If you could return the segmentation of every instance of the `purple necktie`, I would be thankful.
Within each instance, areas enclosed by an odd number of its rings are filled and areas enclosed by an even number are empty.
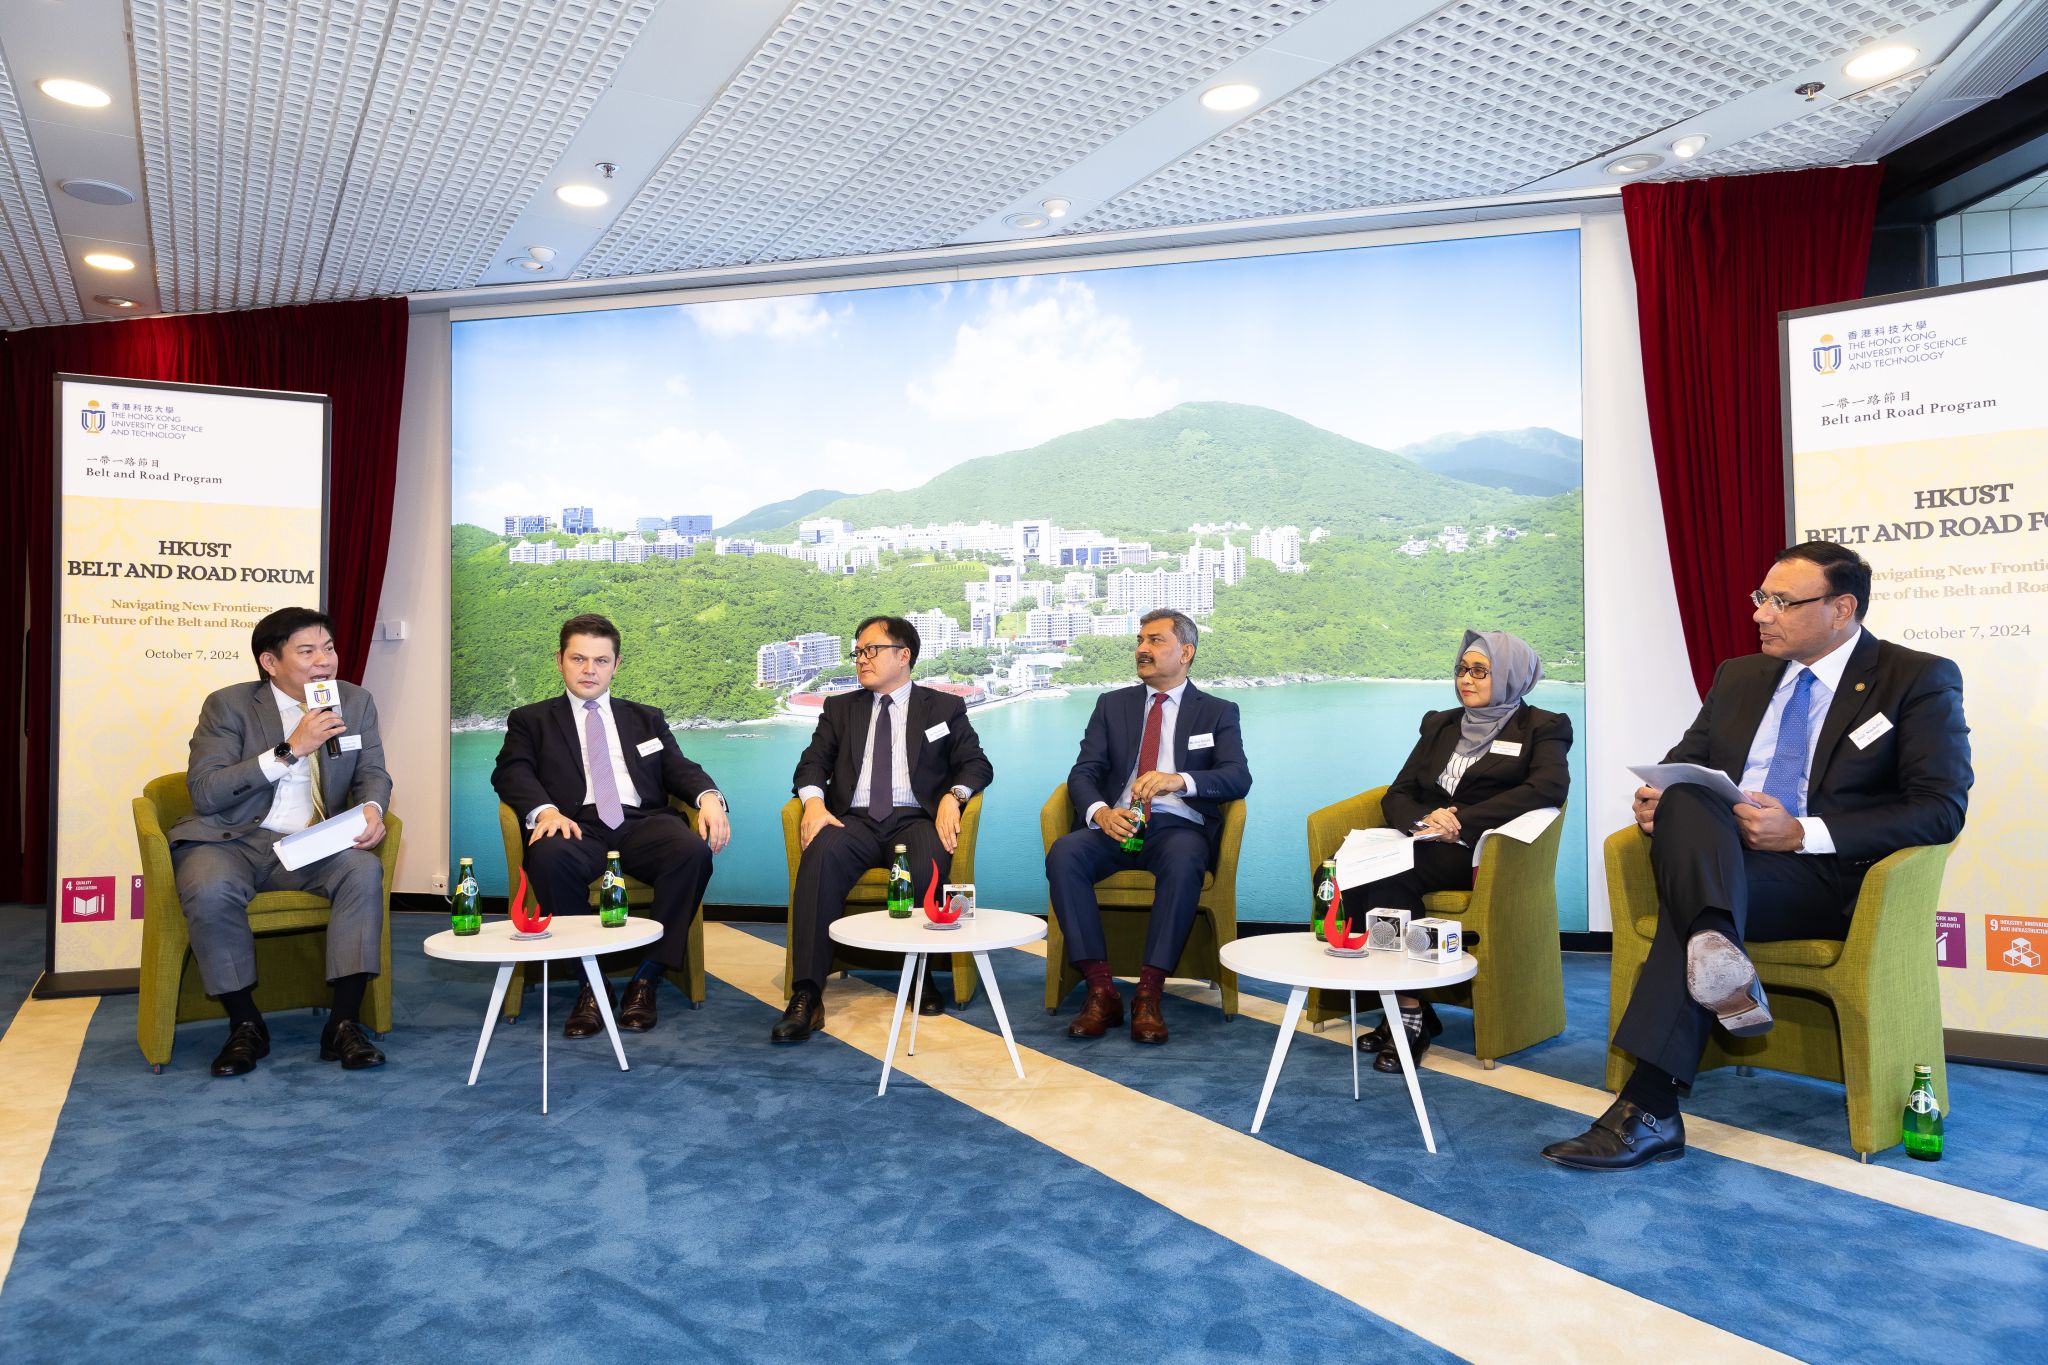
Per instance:
[[[586,760],[590,773],[594,803],[600,819],[608,828],[620,828],[623,823],[623,812],[602,717],[595,699],[584,702],[586,712],[585,733]]]
[[[891,697],[883,694],[875,718],[875,732],[871,758],[868,815],[878,822],[887,820],[893,811],[893,765],[890,711]]]

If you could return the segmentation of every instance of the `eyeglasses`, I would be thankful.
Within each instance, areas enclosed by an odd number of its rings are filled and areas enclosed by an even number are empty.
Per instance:
[[[1757,608],[1769,607],[1774,613],[1781,614],[1794,607],[1824,600],[1831,594],[1823,594],[1803,599],[1787,599],[1782,593],[1768,593],[1760,589],[1749,594],[1749,598]]]
[[[907,645],[891,644],[874,644],[855,648],[852,652],[856,659],[864,661],[872,660],[884,650],[893,649],[908,649]]]
[[[1470,677],[1477,681],[1486,681],[1490,676],[1490,669],[1485,664],[1471,665],[1461,662],[1455,666],[1454,676],[1458,678]]]

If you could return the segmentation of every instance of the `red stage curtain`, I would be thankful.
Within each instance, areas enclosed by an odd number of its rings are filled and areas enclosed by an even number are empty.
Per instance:
[[[0,900],[41,902],[46,895],[49,804],[53,474],[52,375],[63,373],[320,393],[332,399],[327,604],[336,626],[343,676],[360,683],[375,620],[389,544],[407,334],[407,308],[403,298],[33,329],[0,337],[0,441],[16,533],[0,560],[0,677],[7,720],[0,733],[0,826],[20,841],[19,856],[0,869]]]
[[[1622,196],[1635,278],[1648,413],[1679,607],[1695,681],[1704,695],[1719,661],[1757,650],[1748,594],[1786,541],[1785,464],[1780,403],[1778,313],[1861,297],[1882,167],[1871,165],[1735,177],[1626,185]]]

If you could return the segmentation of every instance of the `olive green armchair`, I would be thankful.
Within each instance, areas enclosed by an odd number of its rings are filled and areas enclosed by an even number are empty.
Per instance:
[[[190,815],[192,804],[184,771],[153,778],[131,805],[142,864],[145,909],[138,989],[137,1040],[148,1063],[159,1074],[172,1057],[176,1024],[225,1017],[224,1007],[206,994],[192,953],[166,831]],[[253,1000],[264,1012],[329,1005],[333,994],[325,976],[325,930],[332,908],[325,898],[306,892],[276,891],[257,894],[247,906],[259,970]],[[393,1026],[389,904],[402,827],[397,814],[385,812],[386,833],[377,850],[382,866],[384,905],[379,971],[366,994],[361,1022],[374,1035],[389,1032]]]
[[[1214,982],[1220,991],[1223,1018],[1234,1019],[1238,1009],[1238,977],[1221,964],[1219,949],[1237,938],[1236,873],[1247,815],[1247,801],[1240,799],[1223,803],[1217,868],[1204,873],[1200,906],[1182,953],[1169,976]],[[1111,973],[1134,976],[1143,968],[1142,954],[1156,882],[1148,871],[1116,872],[1095,886]],[[1048,933],[1046,949],[1046,1010],[1051,1014],[1083,978],[1065,953],[1064,936],[1057,917],[1048,904]],[[1041,839],[1048,854],[1054,842],[1073,829],[1073,811],[1065,783],[1056,787],[1041,809]]]
[[[785,1000],[793,988],[794,936],[794,893],[802,850],[800,835],[802,803],[793,796],[781,809],[790,895],[786,916],[784,990]],[[964,807],[947,880],[954,883],[974,882],[975,854],[983,797],[977,791]],[[845,908],[850,912],[883,909],[887,903],[887,869],[869,869],[848,894]],[[836,945],[831,969],[900,970],[903,957]],[[979,977],[971,953],[951,954],[952,991],[956,1005],[965,1005],[973,996]]]
[[[1561,811],[1544,832],[1528,844],[1504,836],[1485,840],[1471,890],[1427,893],[1422,900],[1427,914],[1458,920],[1469,937],[1478,972],[1469,982],[1430,993],[1432,998],[1473,1010],[1474,1052],[1486,1069],[1492,1069],[1499,1058],[1561,1034],[1566,1024],[1555,874],[1565,821]],[[1382,827],[1383,786],[1311,813],[1306,819],[1310,875],[1332,856],[1350,830]],[[1314,1024],[1346,1016],[1349,1003],[1335,993],[1312,992],[1307,1009]]]
[[[1900,1122],[1916,1064],[1931,1063],[1942,1109],[1948,1106],[1938,970],[1933,951],[1935,912],[1951,844],[1902,848],[1873,865],[1863,881],[1846,940],[1810,939],[1750,943],[1745,946],[1768,993],[1774,1026],[1760,1037],[1735,1038],[1714,1030],[1701,1062],[1701,1071],[1727,1066],[1770,1069],[1841,1083],[1845,1086],[1851,1147],[1865,1158],[1901,1142]],[[1613,922],[1609,1038],[1614,1035],[1647,957],[1657,922],[1658,902],[1650,839],[1633,823],[1610,836],[1603,846]],[[1606,1087],[1617,1093],[1634,1067],[1633,1057],[1609,1044]]]
[[[696,909],[689,931],[686,967],[664,973],[667,979],[686,995],[693,1010],[701,1008],[706,995],[703,949],[703,916],[701,903]],[[523,867],[523,855],[528,835],[519,816],[501,801],[497,809],[508,875],[508,894],[516,892]],[[644,959],[645,949],[634,949],[599,955],[599,969],[606,977],[633,976]],[[501,1016],[508,1022],[516,1021],[522,1012],[528,964],[516,963],[509,981]],[[629,909],[640,910],[652,905],[653,891],[649,885],[628,875],[626,882]],[[673,796],[668,803],[684,815],[694,832],[698,827],[697,811]],[[588,903],[594,912],[602,879],[592,881]]]

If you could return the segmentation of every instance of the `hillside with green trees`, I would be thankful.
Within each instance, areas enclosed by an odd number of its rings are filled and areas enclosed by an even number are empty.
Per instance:
[[[838,515],[862,525],[1034,517],[1150,540],[1160,552],[1186,547],[1194,521],[1299,526],[1307,572],[1287,573],[1254,558],[1242,583],[1215,586],[1215,612],[1204,620],[1199,677],[1280,678],[1299,676],[1444,677],[1464,627],[1510,629],[1535,644],[1553,680],[1583,680],[1582,494],[1534,498],[1466,484],[1270,410],[1227,404],[1188,404],[1146,420],[1110,422],[1025,451],[967,462],[914,491],[838,499],[808,514]],[[560,689],[553,663],[559,623],[580,611],[603,612],[623,629],[621,689],[666,711],[672,720],[744,721],[772,714],[778,693],[753,686],[759,646],[815,630],[847,638],[864,615],[941,609],[966,626],[965,583],[986,578],[988,556],[885,555],[878,566],[842,576],[781,555],[715,556],[707,543],[691,558],[628,564],[566,561],[545,566],[510,563],[507,538],[468,524],[452,529],[452,715],[484,722]],[[1110,682],[1130,678],[1130,640],[1102,636],[1078,641],[1056,683]],[[956,650],[922,661],[921,676],[978,677],[1000,664],[1006,646]],[[1401,552],[1403,541],[1440,532],[1449,523],[1474,533],[1462,554],[1431,543],[1420,556]],[[1104,469],[1170,469],[1172,477],[1104,479]],[[1517,538],[1482,539],[1489,522],[1516,528]],[[1038,566],[1032,578],[1066,573]]]
[[[818,489],[808,491],[794,498],[777,501],[755,509],[716,529],[716,534],[730,537],[771,530],[796,523],[812,515],[821,507],[844,498],[846,494],[836,490]]]
[[[844,518],[856,527],[1043,516],[1060,525],[1134,536],[1232,520],[1258,525],[1292,523],[1366,535],[1434,523],[1510,518],[1528,499],[1428,472],[1414,462],[1267,408],[1213,402],[1184,404],[1149,418],[1116,420],[1061,436],[1032,448],[965,461],[911,491],[887,491],[839,499],[809,514]]]

